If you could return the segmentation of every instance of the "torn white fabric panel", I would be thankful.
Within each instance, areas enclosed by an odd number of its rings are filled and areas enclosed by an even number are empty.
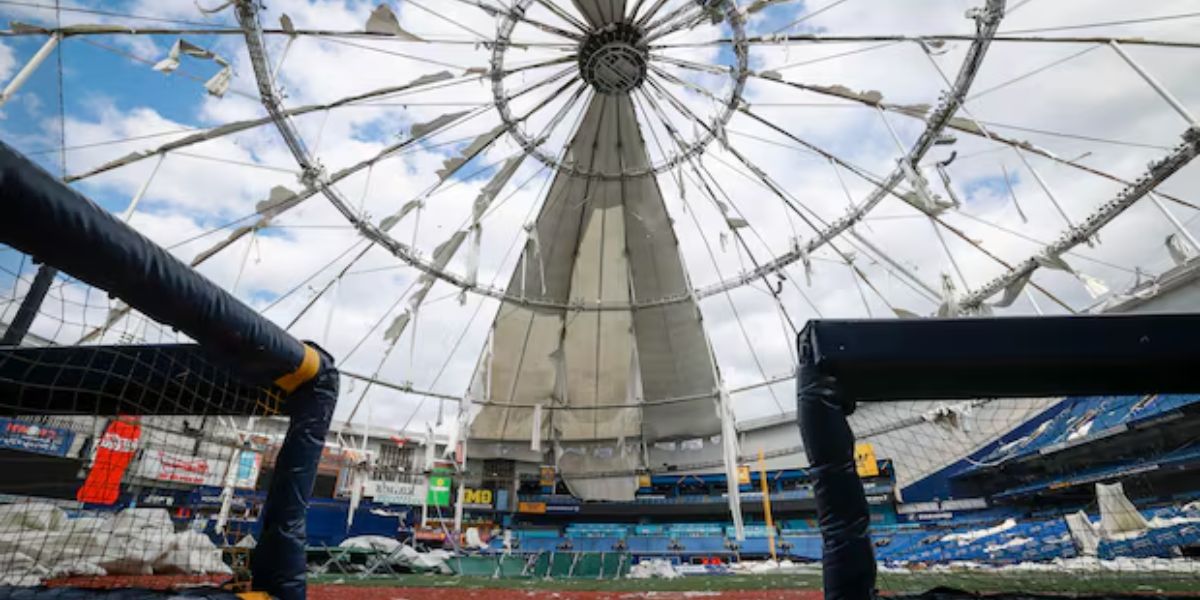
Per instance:
[[[520,167],[525,155],[523,154],[509,158],[482,189],[477,197],[473,206],[472,222],[477,224],[481,219],[494,200]]]
[[[1100,539],[1097,531],[1084,512],[1080,510],[1075,513],[1067,515],[1065,519],[1071,537],[1082,556],[1096,556]]]
[[[534,407],[532,418],[531,436],[530,449],[535,452],[542,452],[542,434],[543,406],[539,404]]]
[[[1009,196],[1012,203],[1023,223],[1028,223],[1028,219],[1023,210],[1019,202],[1010,178],[1007,168],[1001,163],[1002,174],[1003,174]]]
[[[432,427],[427,426],[426,431],[424,452],[425,464],[425,469],[428,470],[432,469],[436,460],[436,443]]]
[[[399,338],[405,330],[411,319],[412,315],[410,311],[406,310],[405,312],[399,315],[394,319],[385,332],[384,337],[385,341],[393,342]]]
[[[1118,482],[1111,484],[1096,483],[1096,494],[1101,516],[1100,529],[1102,536],[1107,538],[1122,534],[1133,533],[1146,530],[1149,526],[1145,518],[1136,507],[1128,498],[1124,492],[1122,483]]]
[[[811,257],[806,248],[801,248],[799,253],[801,262],[803,267],[807,286],[811,288],[812,284],[813,268]]]
[[[448,71],[441,71],[439,72],[423,75],[409,82],[405,87],[415,87],[446,80],[454,78],[454,75]]]
[[[587,501],[632,501],[635,497],[638,486],[638,478],[635,473],[641,467],[638,452],[619,452],[610,445],[582,446],[559,449],[556,443],[556,464],[559,473],[572,495]],[[622,475],[598,476],[597,473],[622,473]]]
[[[1039,266],[1044,268],[1063,271],[1071,274],[1075,274],[1075,270],[1060,256],[1037,255],[1033,259]]]
[[[1004,292],[1002,298],[997,302],[992,305],[996,307],[1003,308],[1011,306],[1032,278],[1033,270],[1019,277],[1004,288]]]
[[[210,94],[217,97],[223,97],[228,90],[232,80],[232,72],[229,67],[225,67],[205,82],[204,86],[206,90]]]
[[[892,310],[896,317],[901,318],[918,318],[917,314],[913,312],[903,308],[893,307]]]
[[[443,163],[442,168],[437,171],[438,178],[444,181],[452,175],[467,162],[498,138],[507,129],[507,125],[502,124],[490,131],[480,135],[468,146],[457,155],[446,159]]]
[[[167,56],[152,66],[154,70],[167,74],[174,72],[180,66],[182,55],[187,55],[195,58],[212,61],[222,68],[204,84],[207,91],[214,96],[221,97],[228,91],[232,78],[232,70],[229,62],[214,52],[180,38],[172,46]]]
[[[1165,244],[1172,261],[1177,265],[1182,265],[1195,258],[1196,254],[1195,249],[1178,235],[1173,233],[1169,235],[1165,238]]]
[[[898,162],[907,181],[914,190],[903,196],[906,201],[930,215],[937,215],[954,206],[952,203],[944,200],[939,196],[933,193],[929,186],[928,181],[907,159],[903,158]]]
[[[405,203],[398,212],[383,219],[380,223],[380,228],[386,232],[392,228],[406,216],[415,209],[422,208],[424,204],[423,200],[411,200]]]
[[[471,236],[472,240],[468,249],[467,262],[467,271],[464,279],[466,283],[473,286],[477,281],[481,250],[482,236],[482,227],[478,224],[474,224],[471,229]],[[466,301],[464,297],[460,304]]]
[[[936,170],[950,199],[950,203],[957,209],[962,203],[954,190],[952,181],[944,165],[940,164],[936,164]]]
[[[297,33],[293,21],[290,16],[283,12],[280,17],[280,27],[291,37],[296,37]]]
[[[1077,276],[1083,284],[1093,299],[1097,299],[1109,293],[1110,289],[1101,279],[1082,273],[1077,273]]]
[[[194,3],[196,7],[202,14],[214,14],[219,12],[232,5],[235,0],[227,0],[211,8],[206,8],[200,5],[198,1]]]
[[[256,213],[265,217],[270,218],[276,216],[284,204],[293,199],[296,195],[293,191],[283,186],[274,186],[270,191],[267,199],[259,202],[255,206]]]
[[[961,313],[958,294],[952,278],[946,273],[941,273],[942,289],[942,297],[943,301],[938,310],[937,315],[940,317],[952,317],[959,316]]]
[[[410,129],[410,138],[421,138],[427,135],[431,132],[435,131],[448,124],[467,115],[471,111],[462,111],[458,112],[443,114],[430,120],[419,123],[413,124]],[[415,85],[420,84],[420,79],[409,85]],[[443,72],[445,75],[450,76],[448,72]]]
[[[400,25],[396,16],[389,6],[385,4],[379,4],[368,18],[365,28],[365,32],[386,35],[391,35],[409,41],[423,41],[421,38],[403,29]]]

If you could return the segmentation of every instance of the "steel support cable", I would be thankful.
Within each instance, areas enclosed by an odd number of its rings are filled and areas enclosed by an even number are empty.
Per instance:
[[[1099,212],[1093,214],[1093,218],[1107,210],[1112,211],[1104,220],[1085,227],[1076,224],[1067,218],[1068,228],[1062,239],[1071,238],[1075,234],[1087,230],[1090,234],[1079,241],[1088,242],[1106,224],[1143,196],[1153,191],[1157,184],[1187,164],[1195,156],[1200,145],[1200,129],[1193,124],[1183,133],[1184,144],[1169,157],[1150,165],[1150,178],[1156,177],[1155,173],[1161,165],[1171,163],[1173,158],[1185,156],[1190,148],[1190,155],[1180,159],[1177,165],[1164,167],[1160,179],[1148,187],[1134,185],[1124,189],[1115,204],[1111,201],[1101,207]],[[993,280],[985,288],[994,285],[1003,280],[1010,279],[1002,288],[1024,277],[1031,277],[1038,264],[1035,257],[1030,259],[1016,270],[1009,266],[1009,273]],[[1026,161],[1026,166],[1030,169],[1059,212],[1066,216],[1053,195],[1030,165]],[[984,300],[992,294],[981,297],[977,293],[970,295],[971,305],[960,303],[960,305],[970,309],[978,309]],[[986,128],[978,125],[978,122],[965,105],[961,108],[980,130],[982,134],[990,140],[992,136]],[[1068,248],[1064,247],[1053,254],[1048,247],[1045,255],[1048,259],[1057,257]],[[944,80],[946,76],[938,64],[929,57],[935,69]],[[1025,159],[1020,149],[1014,146],[1013,148],[1024,163]],[[1032,269],[1024,269],[1029,264],[1035,265]],[[1049,296],[1061,304],[1057,297]],[[986,291],[980,288],[979,293]],[[1144,181],[1148,176],[1142,176]]]
[[[741,318],[740,312],[732,299],[731,292],[727,291],[723,294],[733,314],[739,330],[754,363],[760,374],[764,379],[768,376]],[[694,210],[688,213],[702,240],[711,264],[720,278],[721,271],[708,237],[701,226]],[[643,91],[642,96],[653,109],[674,141],[678,146],[682,143],[674,129],[667,120],[661,109],[650,95]],[[719,211],[719,202],[693,162],[690,157],[687,162],[699,180],[700,187]],[[781,413],[785,411],[776,394],[771,389],[771,398]],[[774,299],[778,303],[778,297]],[[738,210],[735,205],[734,210]]]
[[[710,185],[718,191],[728,205],[732,207],[739,217],[746,221],[746,226],[760,243],[767,247],[766,242],[757,229],[749,222],[733,200],[720,184],[718,180],[704,164],[702,157],[694,157],[688,163],[699,163],[690,165],[702,188],[719,211],[720,203],[715,196]],[[799,331],[775,289],[764,275],[761,280],[772,299],[782,318],[794,335],[798,335]],[[740,247],[746,252],[747,257],[756,269],[760,266],[750,247],[737,228],[730,228]],[[787,276],[783,276],[800,294],[807,301],[806,295],[800,292],[798,285]],[[726,294],[728,300],[730,295]]]
[[[760,69],[759,72],[771,71],[778,72],[799,67],[811,65],[883,49],[899,45],[902,41],[888,41],[868,46],[821,56],[777,66]]]
[[[278,296],[270,303],[259,311],[264,314],[279,305],[301,289],[306,287],[323,272],[331,267],[359,246],[368,242],[360,238],[342,251],[333,258],[322,265],[299,283]]]
[[[1038,134],[1053,137],[1113,145],[1132,148],[1156,150],[1169,150],[1173,147],[1162,145],[1111,139],[1072,133],[1062,132],[983,120],[978,120],[978,124],[991,128],[1008,129],[1021,132]],[[960,155],[960,159],[966,157]]]
[[[890,275],[896,276],[900,282],[919,295],[923,295],[937,305],[942,300],[934,289],[927,289],[927,284],[897,261],[871,243],[854,228],[848,229],[848,235],[851,239],[851,246],[862,252],[862,248],[856,247],[855,242],[872,251],[877,258],[887,264],[890,268],[886,269]],[[828,163],[836,178],[850,208],[853,209],[854,199],[836,162],[829,159]],[[889,305],[890,309],[898,315],[900,314],[895,307]],[[895,271],[900,271],[898,276]],[[871,229],[868,223],[867,228]]]
[[[928,215],[933,231],[952,267],[964,288],[969,288],[970,284],[966,278],[944,237],[934,220],[934,215],[932,211],[920,210]],[[893,140],[900,152],[904,152],[904,146],[898,134],[889,121],[885,112],[881,109],[877,109],[877,113]],[[949,182],[947,181],[946,185],[949,192]]]
[[[239,27],[218,27],[210,23],[121,14],[126,18],[183,25],[190,28],[143,27],[120,24],[91,24],[84,26],[45,27],[27,24],[20,30],[0,30],[0,37],[17,37],[60,33],[65,37],[123,34],[128,35],[243,35]],[[1123,45],[1143,45],[1182,48],[1200,48],[1200,42],[1113,36],[1078,36],[1046,37],[1021,34],[1191,19],[1200,16],[1194,12],[1145,18],[1008,31],[1002,32],[992,38],[995,42],[1022,43],[1104,44],[1114,40]],[[953,33],[901,34],[792,34],[781,37],[777,31],[770,34],[748,37],[747,43],[776,45],[788,43],[849,43],[879,41],[975,41],[979,36]],[[343,37],[402,43],[424,43],[473,45],[479,42],[473,40],[420,36],[421,40],[404,40],[388,34],[351,30],[298,29],[262,28],[264,35],[296,35],[312,37]],[[728,37],[710,40],[653,45],[652,49],[697,47],[733,43]],[[574,43],[551,43],[513,40],[510,44],[516,46],[574,48]],[[0,0],[0,4],[55,10],[54,6],[7,0]],[[63,7],[62,11],[89,14],[106,14],[102,11]],[[504,9],[488,7],[484,11],[493,16],[510,14]],[[456,0],[479,8],[479,3],[468,0]]]
[[[451,63],[436,59],[411,54],[388,49],[371,46],[343,39],[330,37],[332,38],[322,38],[329,43],[395,57],[404,59],[420,63],[426,63],[460,70],[466,72],[470,71],[472,67],[455,63]]]

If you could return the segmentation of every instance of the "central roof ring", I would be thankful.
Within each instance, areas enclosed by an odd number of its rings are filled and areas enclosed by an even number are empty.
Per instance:
[[[713,25],[720,26],[732,52],[732,63],[707,65],[714,73],[725,72],[731,81],[717,103],[717,112],[703,119],[706,124],[694,139],[683,142],[683,148],[669,153],[646,166],[624,166],[616,173],[593,168],[575,162],[567,153],[560,156],[542,147],[546,140],[529,134],[511,109],[504,80],[510,73],[505,67],[505,59],[514,29],[522,22],[526,12],[541,0],[513,0],[509,10],[497,14],[499,21],[487,78],[491,78],[494,104],[508,135],[530,155],[557,172],[584,179],[621,180],[657,175],[670,170],[702,152],[713,141],[743,103],[742,94],[749,74],[749,46],[745,30],[745,17],[735,0],[705,0],[704,11],[721,18],[711,20]],[[665,65],[671,61],[666,57],[655,57],[649,53],[660,33],[653,30],[647,33],[634,25],[615,23],[586,32],[576,48],[575,62],[580,69],[575,81],[582,81],[598,93],[608,95],[628,94],[637,90],[655,68],[650,62],[660,59]],[[632,76],[613,77],[614,71]],[[602,37],[611,27],[611,39]]]
[[[606,25],[588,33],[579,46],[578,60],[581,77],[598,92],[609,95],[629,93],[644,82],[648,71],[649,53],[644,32],[640,27],[625,21]]]

